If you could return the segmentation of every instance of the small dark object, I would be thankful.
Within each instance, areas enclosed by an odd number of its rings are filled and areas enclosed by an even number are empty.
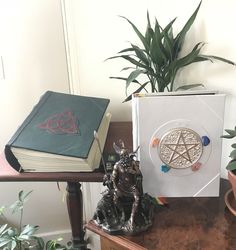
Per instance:
[[[135,160],[137,150],[131,153],[125,148],[123,141],[120,140],[120,147],[114,143],[113,146],[116,152],[120,156],[120,160],[115,163],[112,173],[105,175],[103,185],[107,186],[107,190],[103,193],[103,197],[98,203],[93,219],[97,225],[101,226],[103,230],[110,234],[122,234],[133,235],[146,230],[152,225],[155,206],[153,202],[153,198],[147,194],[143,194],[142,179],[142,174],[139,168],[139,161]]]
[[[209,137],[205,136],[202,136],[202,142],[203,146],[206,146],[210,144],[210,140]]]

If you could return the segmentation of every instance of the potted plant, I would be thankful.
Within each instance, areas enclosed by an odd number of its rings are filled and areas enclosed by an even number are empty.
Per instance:
[[[181,90],[189,89],[195,87],[202,86],[202,84],[193,84],[176,87],[176,82],[175,81],[177,73],[183,68],[191,64],[199,62],[209,61],[213,63],[215,61],[221,61],[235,66],[234,62],[218,56],[201,54],[201,51],[205,44],[204,42],[200,42],[193,46],[192,50],[187,54],[181,57],[181,51],[185,41],[185,37],[194,22],[201,5],[201,1],[194,12],[190,17],[179,33],[175,35],[173,33],[173,26],[176,20],[176,17],[163,28],[159,23],[157,19],[155,19],[155,25],[152,27],[148,11],[147,14],[147,27],[144,35],[127,17],[122,17],[130,24],[140,41],[142,46],[135,45],[134,43],[130,43],[130,47],[123,49],[117,55],[107,59],[113,59],[120,58],[124,59],[134,66],[122,68],[124,69],[122,70],[131,71],[127,77],[110,77],[113,79],[125,80],[126,84],[126,92],[132,82],[140,86],[123,101],[127,101],[131,100],[133,94],[141,92],[142,90],[150,92],[159,92]],[[137,78],[142,75],[146,76],[143,84]]]
[[[9,207],[5,206],[0,206],[0,217],[1,221],[4,221],[4,224],[0,225],[0,249],[7,250],[27,250],[31,249],[40,250],[46,249],[47,250],[54,250],[58,249],[63,250],[71,249],[72,250],[74,249],[70,241],[67,246],[60,244],[61,238],[54,240],[50,240],[45,243],[43,239],[37,236],[36,234],[40,226],[35,226],[27,224],[28,225],[23,225],[23,221],[24,207],[25,203],[27,202],[32,191],[26,192],[22,190],[18,195],[18,199],[11,205]],[[7,218],[5,214],[7,208],[10,210],[11,214],[19,214],[19,224],[16,226],[10,226]]]
[[[188,54],[183,55],[181,51],[185,42],[185,37],[195,20],[201,5],[201,1],[181,30],[175,35],[173,29],[176,18],[169,22],[166,26],[162,27],[156,18],[154,27],[151,23],[149,13],[147,13],[147,26],[144,34],[128,19],[123,17],[131,26],[141,43],[140,47],[132,42],[129,47],[122,50],[115,56],[107,59],[113,59],[122,58],[132,65],[122,69],[129,72],[128,77],[110,77],[125,81],[127,97],[124,101],[132,100],[133,147],[140,146],[139,157],[144,179],[144,190],[153,196],[177,197],[182,196],[219,196],[221,142],[220,137],[223,127],[224,103],[225,95],[206,91],[201,92],[189,91],[190,93],[175,90],[186,90],[203,85],[199,83],[181,86],[177,86],[176,77],[181,69],[194,63],[208,61],[212,62],[219,61],[236,66],[233,61],[218,56],[202,54],[202,49],[206,43],[198,42]],[[166,150],[161,153],[161,149],[164,136],[173,130],[174,135],[170,134],[170,138],[177,138],[176,142],[166,142],[164,146]],[[197,139],[186,145],[183,137],[188,134]],[[127,91],[132,82],[139,87],[129,95]],[[193,152],[196,144],[202,141],[202,147],[199,143],[199,152]],[[191,159],[191,155],[199,155],[199,159]],[[166,92],[164,93],[152,94],[156,92]],[[170,160],[163,161],[164,157]],[[174,183],[175,188],[169,184]]]
[[[234,196],[235,201],[236,199],[236,143],[233,143],[231,144],[232,150],[229,156],[231,159],[226,167],[226,168],[228,171],[228,177],[229,181],[231,184]],[[231,139],[236,137],[236,127],[233,128],[235,129],[225,129],[225,130],[227,134],[220,137],[223,137],[221,138]],[[230,199],[230,191],[232,190],[229,190],[226,195],[225,197],[227,206],[228,206],[231,211],[236,215],[236,211],[232,208],[232,202]]]

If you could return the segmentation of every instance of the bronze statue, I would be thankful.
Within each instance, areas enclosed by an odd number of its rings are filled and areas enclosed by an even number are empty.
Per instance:
[[[108,188],[103,195],[102,199],[99,201],[93,220],[107,232],[111,234],[136,234],[145,230],[152,225],[154,206],[153,198],[147,194],[143,194],[142,181],[142,174],[139,167],[139,161],[136,160],[136,154],[138,149],[131,153],[125,147],[123,141],[120,141],[120,146],[117,146],[114,142],[113,146],[116,152],[120,156],[120,160],[115,163],[111,174],[106,173],[104,177],[104,183]]]

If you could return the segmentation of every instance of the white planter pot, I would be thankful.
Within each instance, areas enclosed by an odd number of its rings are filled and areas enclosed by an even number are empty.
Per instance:
[[[134,149],[140,146],[139,156],[141,169],[143,176],[143,183],[144,191],[154,196],[176,197],[219,196],[219,190],[220,171],[221,155],[221,136],[223,132],[223,124],[225,95],[207,91],[195,92],[197,91],[189,91],[164,94],[140,96],[133,97],[132,104],[133,128],[133,139]],[[205,146],[201,144],[203,139],[210,138],[210,143]]]

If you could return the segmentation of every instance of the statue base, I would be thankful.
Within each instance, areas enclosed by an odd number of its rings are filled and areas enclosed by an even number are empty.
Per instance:
[[[135,235],[147,230],[153,224],[155,204],[154,198],[146,194],[140,196],[139,205],[137,212],[134,217],[133,221],[130,220],[130,215],[132,211],[132,207],[134,202],[134,198],[128,197],[123,197],[119,199],[119,203],[115,204],[113,200],[113,194],[108,189],[97,205],[96,211],[93,218],[94,222],[100,227],[107,233],[113,235]]]

